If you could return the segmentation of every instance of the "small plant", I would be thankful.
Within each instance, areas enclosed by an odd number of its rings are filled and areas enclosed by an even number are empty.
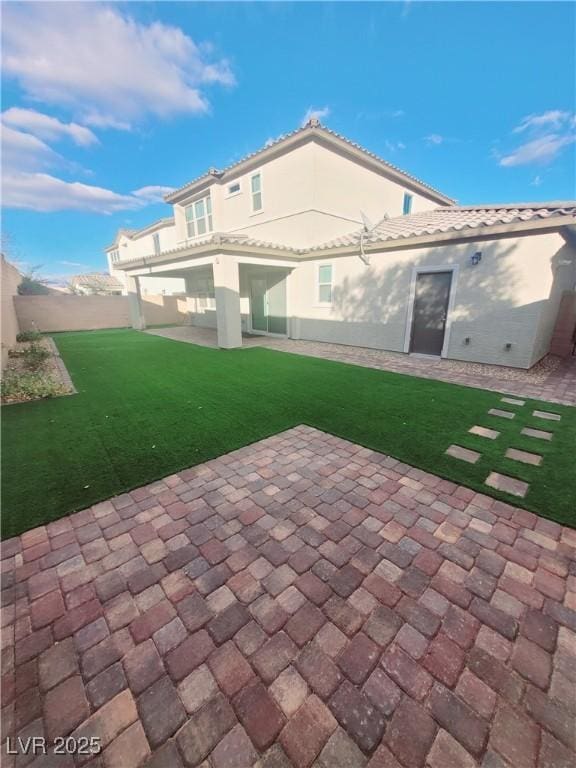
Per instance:
[[[3,402],[17,402],[59,396],[67,393],[65,386],[60,383],[55,381],[49,376],[43,373],[35,372],[18,373],[14,372],[8,372],[1,383],[1,394]]]
[[[29,330],[20,333],[17,335],[16,340],[18,342],[31,342],[38,341],[42,338],[42,334],[36,330]]]
[[[30,346],[24,349],[19,356],[22,358],[24,367],[31,371],[37,371],[41,369],[48,358],[51,357],[51,353],[43,347],[35,343],[31,343]]]

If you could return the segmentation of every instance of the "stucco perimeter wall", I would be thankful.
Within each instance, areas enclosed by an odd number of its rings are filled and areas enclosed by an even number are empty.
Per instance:
[[[1,365],[3,369],[7,361],[8,351],[16,342],[16,337],[19,331],[18,320],[13,299],[17,294],[17,290],[22,278],[17,269],[2,257],[1,264]]]
[[[365,266],[359,257],[339,257],[300,264],[291,276],[289,283],[291,335],[298,338],[331,342],[402,352],[410,332],[410,297],[415,268],[457,267],[453,279],[454,300],[449,319],[447,358],[528,368],[547,351],[562,290],[569,288],[569,268],[562,263],[568,260],[566,242],[557,232],[480,241],[475,243],[453,243],[430,248],[408,249],[372,254],[370,266]],[[333,270],[333,302],[331,306],[321,306],[318,301],[318,266],[331,263]],[[479,250],[483,254],[479,265],[471,266],[471,255]]]
[[[128,297],[124,296],[17,296],[14,303],[21,330],[37,329],[45,332],[75,330],[92,330],[109,328],[130,327],[131,323]],[[184,323],[188,321],[187,297],[154,296],[145,296],[142,301],[146,323],[150,325],[157,324]]]

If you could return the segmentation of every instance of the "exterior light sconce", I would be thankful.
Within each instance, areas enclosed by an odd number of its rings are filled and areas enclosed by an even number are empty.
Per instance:
[[[465,345],[470,345],[471,341],[471,338],[469,337],[465,337],[464,342]]]
[[[507,351],[510,351],[512,348],[512,343],[508,342],[504,345],[504,349]]]
[[[482,258],[482,252],[478,251],[471,255],[471,264],[472,266],[476,266],[481,262]]]

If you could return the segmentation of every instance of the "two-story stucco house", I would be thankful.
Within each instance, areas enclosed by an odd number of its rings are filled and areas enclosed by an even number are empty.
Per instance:
[[[242,346],[242,333],[267,334],[529,368],[548,352],[562,294],[576,286],[576,202],[474,206],[457,206],[449,197],[313,121],[225,169],[212,169],[164,198],[173,206],[173,219],[165,219],[142,231],[147,236],[123,241],[121,232],[108,256],[116,270],[124,272],[133,309],[133,327],[143,328],[139,281],[143,278],[184,279],[192,324],[216,329],[219,346],[227,348]]]

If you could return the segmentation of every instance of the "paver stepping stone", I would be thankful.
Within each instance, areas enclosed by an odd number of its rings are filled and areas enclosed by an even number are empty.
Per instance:
[[[552,440],[553,433],[546,431],[526,427],[521,430],[521,434],[535,438],[549,441]]]
[[[502,397],[501,402],[514,405],[522,406],[524,405],[526,401],[524,400],[514,398],[506,397]]]
[[[488,411],[488,414],[508,419],[513,419],[516,414],[512,412],[499,409],[493,408]]]
[[[541,464],[543,458],[541,455],[512,448],[508,448],[505,454],[506,457],[520,462],[537,466]]]
[[[484,437],[493,440],[497,438],[501,434],[499,431],[477,425],[474,425],[470,430],[469,428],[469,433]]]
[[[481,458],[481,453],[453,444],[444,452],[448,455],[472,464],[476,463]]]
[[[491,487],[518,497],[524,497],[529,489],[529,484],[518,479],[495,472],[491,472],[485,482],[485,484]]]
[[[538,418],[554,421],[560,421],[562,417],[558,414],[543,411],[535,410],[532,415]]]

